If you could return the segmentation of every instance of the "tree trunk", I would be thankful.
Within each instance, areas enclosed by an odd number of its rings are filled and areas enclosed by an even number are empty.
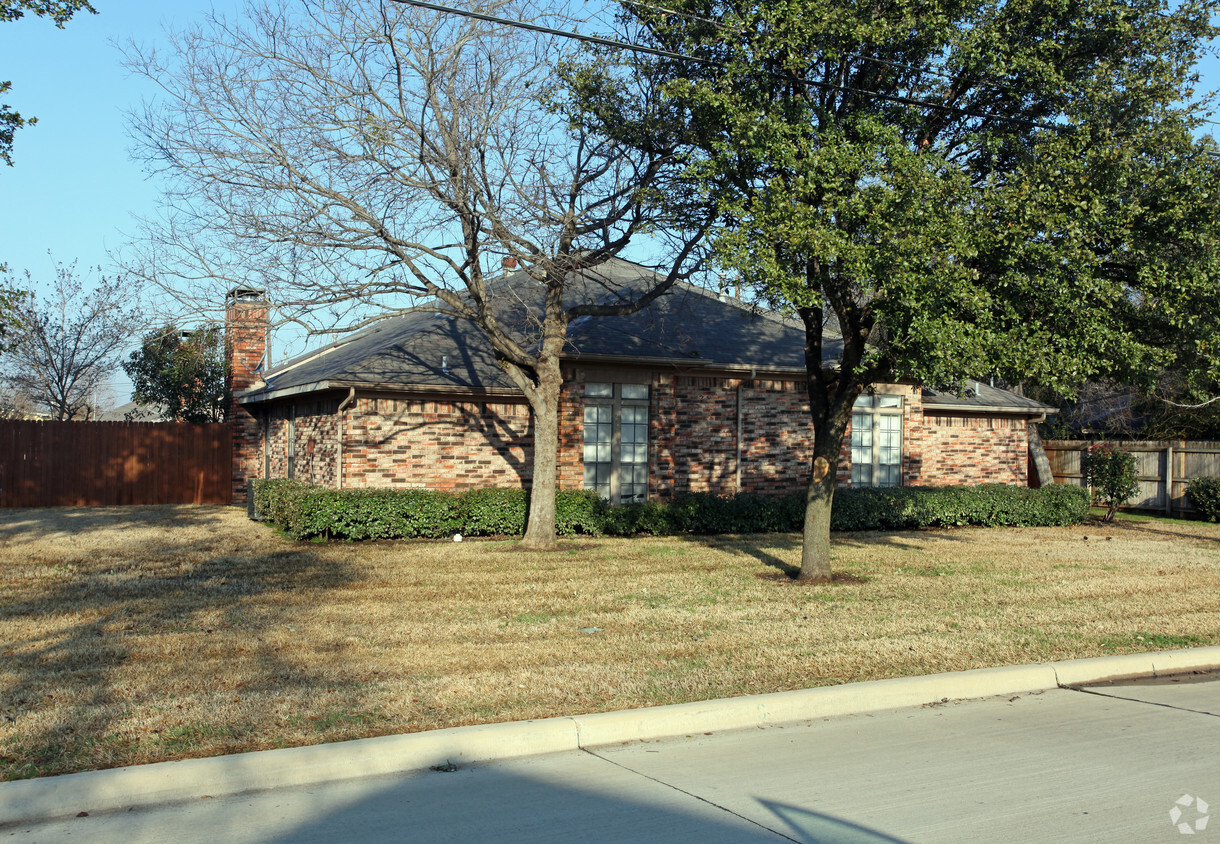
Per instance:
[[[851,408],[857,394],[853,393],[836,401],[812,401],[814,444],[810,478],[806,496],[801,566],[797,576],[797,581],[824,582],[832,579],[831,563],[830,530],[833,501],[843,440],[851,418]]]
[[[833,499],[837,472],[837,459],[828,459],[823,455],[816,455],[813,461],[810,480],[807,490],[803,532],[801,566],[797,574],[797,581],[816,582],[829,581],[832,576],[830,547],[830,529]]]
[[[534,550],[548,550],[556,548],[555,499],[557,490],[559,383],[549,384],[545,381],[536,388],[536,399],[530,402],[533,419],[533,443],[532,484],[526,529],[523,539],[523,547]]]

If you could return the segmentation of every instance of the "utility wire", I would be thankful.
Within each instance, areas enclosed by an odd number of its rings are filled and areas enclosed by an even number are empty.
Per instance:
[[[713,60],[603,37],[561,30],[541,25],[419,0],[390,0],[396,3],[448,14],[612,48],[693,63],[722,70],[727,69],[724,64]],[[1063,127],[1036,121],[1007,117],[925,101],[919,99],[819,81],[799,78],[793,75],[761,70],[762,74],[784,81],[840,93],[859,94],[895,103],[987,120],[993,120],[1033,128],[1057,131]]]

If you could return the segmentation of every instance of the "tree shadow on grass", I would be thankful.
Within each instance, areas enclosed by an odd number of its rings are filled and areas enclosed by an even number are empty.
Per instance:
[[[120,538],[124,530],[141,527],[172,529],[194,527],[206,529],[219,527],[226,522],[226,514],[235,508],[213,505],[117,506],[96,506],[0,509],[0,546],[13,543],[37,543],[47,538],[68,535],[83,538],[102,531],[119,531]]]
[[[0,780],[223,752],[227,743],[249,744],[252,725],[232,722],[231,711],[216,711],[221,693],[234,697],[278,688],[286,696],[324,683],[297,662],[283,657],[269,634],[287,629],[293,622],[294,594],[316,593],[316,600],[350,585],[358,575],[337,556],[283,542],[267,549],[265,529],[250,522],[250,541],[263,544],[260,550],[241,551],[243,524],[212,508],[97,508],[91,513],[47,512],[41,522],[33,510],[10,522],[9,542],[18,541],[20,562],[7,565],[0,614],[3,646],[0,693]],[[42,555],[25,553],[24,539],[40,528],[52,534],[66,524],[105,534],[106,541],[75,552],[69,543],[47,541]],[[325,684],[338,708],[359,708],[359,688],[336,692],[334,679]]]
[[[1132,521],[1122,520],[1121,515],[1114,522],[1107,524],[1096,522],[1088,524],[1087,528],[1101,531],[1116,530],[1138,534],[1148,534],[1178,539],[1215,543],[1220,542],[1220,535],[1214,536],[1195,531],[1185,532],[1177,532],[1159,528],[1156,522]],[[1185,527],[1193,523],[1188,520],[1182,520],[1181,524]],[[1202,525],[1207,523],[1197,522]]]
[[[760,572],[758,576],[762,579],[783,583],[798,583],[802,585],[820,585],[818,581],[797,581],[801,567],[779,556],[775,552],[785,553],[799,561],[802,544],[800,537],[793,534],[756,534],[752,535],[727,535],[704,537],[691,537],[692,540],[708,548],[732,555],[750,557],[775,571]],[[856,584],[868,582],[868,578],[842,571],[834,571],[831,583],[847,583]],[[832,535],[832,545],[837,544],[837,535]]]
[[[974,540],[970,533],[970,529],[961,529],[937,528],[928,530],[836,532],[831,534],[832,546],[867,549],[872,548],[883,548],[897,550],[921,550],[931,534],[931,530],[936,530],[935,539],[939,542],[970,542]]]

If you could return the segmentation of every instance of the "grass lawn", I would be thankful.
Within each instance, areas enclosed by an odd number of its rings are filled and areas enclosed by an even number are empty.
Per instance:
[[[1220,643],[1220,525],[1120,516],[1118,525],[1039,529],[972,529],[835,535],[835,584],[797,586],[784,573],[799,560],[799,536],[570,540],[556,553],[525,553],[511,541],[296,544],[245,518],[237,507],[0,510],[0,778],[8,779],[471,724],[575,714],[942,671]]]

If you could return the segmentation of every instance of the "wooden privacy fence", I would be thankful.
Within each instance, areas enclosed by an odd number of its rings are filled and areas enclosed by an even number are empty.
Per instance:
[[[197,504],[231,504],[231,432],[227,424],[148,423],[134,422],[38,422],[19,420],[0,420],[0,507],[30,507],[76,505]]]
[[[1195,510],[1184,493],[1188,481],[1196,477],[1220,477],[1220,442],[1202,441],[1107,441],[1135,455],[1140,491],[1125,509],[1159,510],[1171,515]],[[1051,440],[1043,443],[1056,482],[1083,485],[1081,470],[1081,451],[1094,443],[1087,441]]]

